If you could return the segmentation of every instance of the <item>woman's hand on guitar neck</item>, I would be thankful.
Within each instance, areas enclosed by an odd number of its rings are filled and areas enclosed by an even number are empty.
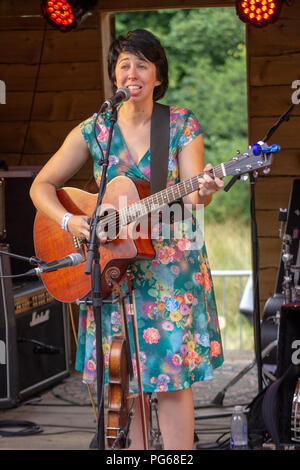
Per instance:
[[[209,173],[213,168],[212,164],[207,164],[204,169],[203,172],[205,172],[202,176],[198,178],[199,186],[199,196],[202,198],[210,197],[217,191],[224,187],[224,182],[220,179],[216,177],[215,178],[211,177]]]

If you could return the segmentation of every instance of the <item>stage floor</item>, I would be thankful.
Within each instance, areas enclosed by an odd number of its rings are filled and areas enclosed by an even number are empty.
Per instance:
[[[13,408],[0,410],[0,423],[7,422],[6,427],[0,425],[0,450],[89,450],[96,430],[97,423],[87,386],[81,382],[81,375],[77,372],[71,372],[70,376],[54,386],[50,390],[46,390]],[[198,383],[193,386],[195,405],[195,449],[215,449],[216,441],[225,442],[229,435],[229,428],[232,409],[236,405],[248,405],[257,394],[258,389],[257,370],[255,365],[236,383],[227,390],[221,404],[217,406],[213,403],[214,399],[234,377],[254,360],[254,351],[225,351],[225,361],[222,367],[216,370],[214,379],[205,383]],[[151,448],[158,450],[160,446],[160,439],[153,438]],[[153,413],[153,429],[157,432],[157,425],[154,408]],[[24,426],[24,422],[32,422],[34,426]],[[3,435],[5,431],[10,434]]]

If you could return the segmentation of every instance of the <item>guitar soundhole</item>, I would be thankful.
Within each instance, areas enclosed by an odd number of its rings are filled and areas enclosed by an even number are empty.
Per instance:
[[[99,234],[103,232],[107,238],[108,241],[112,241],[116,239],[118,236],[120,230],[119,213],[119,212],[113,209],[108,209],[110,210],[106,210],[101,214],[100,219],[99,225],[97,231],[98,236],[100,235]]]

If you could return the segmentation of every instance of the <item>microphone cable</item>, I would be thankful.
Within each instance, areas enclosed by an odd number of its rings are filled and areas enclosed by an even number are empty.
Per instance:
[[[8,420],[0,420],[0,437],[8,437],[27,436],[37,434],[43,432],[43,428],[35,423],[30,421]],[[12,431],[4,430],[7,428],[24,428],[17,431]]]

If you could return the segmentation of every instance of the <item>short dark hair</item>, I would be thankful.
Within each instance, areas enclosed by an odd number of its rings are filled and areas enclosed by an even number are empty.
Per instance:
[[[120,53],[127,52],[143,57],[155,64],[156,68],[157,78],[162,83],[155,88],[153,94],[153,100],[156,101],[163,97],[168,87],[168,63],[164,49],[159,40],[149,31],[142,29],[136,29],[136,30],[128,32],[126,36],[120,36],[111,43],[108,54],[108,74],[112,84],[113,89],[115,92],[117,88],[115,84],[115,67]]]

